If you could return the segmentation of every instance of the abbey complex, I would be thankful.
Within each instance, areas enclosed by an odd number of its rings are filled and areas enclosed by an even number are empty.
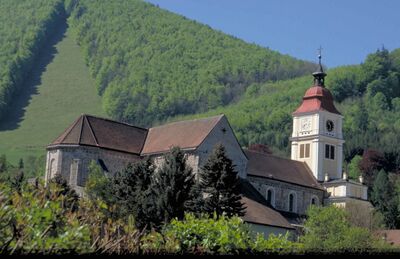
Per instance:
[[[293,131],[291,137],[291,159],[275,156],[264,145],[254,145],[245,148],[240,146],[227,118],[223,115],[199,119],[175,122],[151,128],[142,128],[119,122],[87,115],[82,115],[54,141],[47,148],[47,162],[45,179],[48,180],[60,173],[79,194],[83,195],[83,188],[88,177],[88,166],[92,160],[96,161],[108,175],[123,169],[127,165],[150,155],[158,165],[163,162],[163,155],[174,146],[178,146],[187,154],[187,161],[193,169],[194,173],[198,172],[217,143],[222,143],[242,180],[242,201],[247,209],[243,219],[256,230],[265,234],[292,232],[301,225],[302,218],[311,204],[322,206],[330,204],[345,206],[351,202],[368,209],[371,205],[367,200],[367,188],[362,178],[357,181],[347,179],[347,173],[342,170],[342,154],[345,141],[342,134],[343,115],[335,108],[332,95],[324,85],[325,74],[320,64],[318,71],[314,73],[314,84],[306,91],[301,104],[293,113]]]

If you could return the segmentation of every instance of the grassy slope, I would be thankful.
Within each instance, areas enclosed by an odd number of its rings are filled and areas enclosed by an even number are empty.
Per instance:
[[[79,46],[75,43],[74,38],[70,30],[65,31],[65,25],[52,41],[42,54],[36,70],[28,81],[22,94],[15,100],[11,114],[0,123],[0,154],[6,154],[9,161],[16,164],[21,157],[45,154],[45,147],[82,113],[104,116],[101,106],[101,100],[96,92],[93,81],[86,66]]]

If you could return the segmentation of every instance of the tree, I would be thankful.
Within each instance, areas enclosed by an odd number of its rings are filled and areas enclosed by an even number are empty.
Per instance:
[[[133,174],[135,178],[136,185],[134,187],[133,197],[137,200],[132,205],[132,213],[135,219],[135,224],[138,229],[143,229],[145,228],[150,229],[156,227],[160,225],[160,219],[157,214],[157,209],[155,201],[155,193],[153,192],[152,185],[153,184],[152,179],[155,169],[152,159],[151,160],[149,157],[144,160],[134,164],[132,168]]]
[[[387,227],[391,229],[396,228],[398,219],[397,218],[398,211],[397,204],[393,190],[393,187],[389,180],[388,175],[384,170],[380,170],[374,182],[371,194],[371,200],[376,208],[383,214],[385,223]]]
[[[2,154],[0,157],[0,173],[6,172],[7,170],[7,162],[6,155]]]
[[[191,190],[194,184],[194,175],[191,167],[186,164],[186,158],[183,152],[177,147],[173,147],[165,156],[163,162],[156,172],[154,178],[153,191],[156,195],[156,202],[158,210],[164,222],[168,222],[174,218],[183,219],[186,206],[185,206],[190,196]]]
[[[355,155],[351,161],[348,166],[349,176],[352,179],[359,179],[357,178],[361,175],[361,171],[359,167],[360,163],[362,159],[363,158],[359,155]]]
[[[24,167],[24,163],[22,158],[21,157],[18,164],[18,168],[21,169],[25,168]]]
[[[375,242],[370,232],[365,228],[355,227],[350,224],[347,219],[347,214],[345,210],[332,205],[327,207],[310,206],[307,212],[307,219],[304,225],[305,231],[305,235],[300,238],[301,242],[304,243],[305,248],[312,251],[326,252],[343,251],[358,251],[368,249],[373,247]]]
[[[204,199],[201,210],[211,215],[215,213],[219,216],[224,213],[229,217],[236,215],[239,216],[244,216],[244,208],[241,202],[241,197],[239,189],[239,179],[231,160],[227,157],[225,149],[222,144],[217,144],[214,148],[208,159],[202,168],[199,174],[199,180],[198,184],[203,194],[203,199]]]
[[[385,166],[386,162],[384,155],[380,152],[376,150],[372,149],[367,149],[363,154],[362,159],[360,162],[360,169],[364,177],[366,185],[370,187],[372,187],[373,183],[375,179],[377,170],[381,170]]]

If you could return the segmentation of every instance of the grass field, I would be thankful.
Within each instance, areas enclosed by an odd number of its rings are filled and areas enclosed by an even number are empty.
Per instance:
[[[85,113],[102,116],[106,115],[101,108],[101,99],[96,92],[94,83],[84,62],[80,48],[75,42],[71,32],[64,23],[44,49],[35,69],[26,83],[23,90],[15,99],[8,115],[0,124],[0,154],[6,154],[7,158],[12,164],[16,164],[20,158],[45,154],[45,147],[68,127],[80,114]]]

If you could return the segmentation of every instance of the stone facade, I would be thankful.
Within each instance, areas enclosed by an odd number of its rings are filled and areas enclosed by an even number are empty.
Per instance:
[[[247,178],[251,183],[254,187],[257,190],[268,200],[268,190],[272,191],[272,196],[271,205],[277,210],[281,211],[290,212],[301,215],[305,215],[306,211],[310,205],[314,202],[315,205],[323,205],[325,192],[323,190],[315,189],[276,180],[258,177],[248,176]],[[293,195],[292,211],[290,211],[290,195]]]
[[[207,137],[200,146],[195,149],[189,150],[185,150],[187,158],[187,163],[193,168],[193,172],[197,174],[202,166],[205,164],[215,145],[221,143],[225,147],[227,156],[231,159],[240,177],[246,178],[246,173],[247,159],[244,153],[239,145],[235,136],[225,116],[213,129]],[[160,166],[164,160],[164,154],[151,155],[156,165]]]
[[[113,174],[124,169],[128,163],[132,163],[139,160],[140,157],[132,154],[86,146],[74,146],[61,146],[52,149],[48,149],[47,156],[47,163],[45,177],[46,181],[47,181],[54,177],[57,173],[62,175],[63,178],[80,194],[82,194],[82,190],[87,180],[89,171],[88,168],[91,161],[95,161],[97,163],[102,163],[106,173]]]

